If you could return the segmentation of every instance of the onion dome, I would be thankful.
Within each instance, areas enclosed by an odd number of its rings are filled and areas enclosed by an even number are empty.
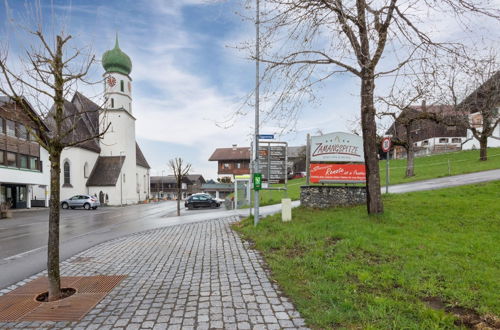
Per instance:
[[[102,64],[106,72],[116,72],[128,75],[130,74],[132,67],[132,63],[130,57],[122,51],[119,47],[118,36],[116,36],[116,40],[114,48],[105,52],[102,57]]]

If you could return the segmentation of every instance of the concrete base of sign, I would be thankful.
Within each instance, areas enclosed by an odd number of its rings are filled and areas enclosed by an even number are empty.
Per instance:
[[[292,208],[291,199],[289,198],[285,198],[281,200],[282,208],[282,221],[284,222],[291,221],[292,219]]]
[[[317,186],[301,186],[301,206],[313,208],[325,208],[341,206],[348,206],[366,204],[366,188],[359,186],[344,186],[322,185]]]

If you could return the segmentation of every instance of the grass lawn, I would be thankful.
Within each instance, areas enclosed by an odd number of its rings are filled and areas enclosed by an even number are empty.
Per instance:
[[[447,153],[415,158],[415,176],[409,178],[405,178],[406,166],[406,159],[390,160],[390,185],[394,184],[410,182],[448,176],[449,172],[453,175],[475,172],[500,168],[500,148],[488,148],[488,160],[484,162],[479,161],[479,150],[471,150]],[[381,185],[385,186],[386,161],[384,160],[379,162],[381,179]],[[448,159],[450,162],[450,172],[448,168]]]
[[[472,309],[484,318],[500,323],[500,196],[500,182],[489,183],[432,191],[384,196],[385,214],[371,218],[366,214],[365,206],[319,210],[300,208],[293,210],[293,222],[282,223],[278,215],[263,219],[255,229],[250,218],[233,226],[243,237],[254,242],[255,248],[262,252],[274,278],[293,301],[309,326],[316,328],[395,328],[418,329],[454,328],[457,317],[452,312],[473,315]]]

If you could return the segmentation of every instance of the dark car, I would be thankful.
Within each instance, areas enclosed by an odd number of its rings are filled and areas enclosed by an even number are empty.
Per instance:
[[[220,206],[220,203],[209,195],[207,194],[196,194],[187,198],[185,202],[185,207],[191,210],[191,209],[205,207],[216,208]]]

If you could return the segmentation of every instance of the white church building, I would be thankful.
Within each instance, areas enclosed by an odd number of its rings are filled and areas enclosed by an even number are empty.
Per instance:
[[[110,205],[117,205],[134,204],[147,199],[150,195],[150,167],[136,141],[135,130],[136,119],[133,114],[132,107],[132,80],[130,76],[132,65],[130,58],[119,48],[118,37],[114,48],[104,53],[102,57],[102,64],[104,68],[104,97],[106,102],[102,108],[77,91],[71,101],[65,101],[65,114],[75,113],[74,118],[78,118],[78,122],[73,133],[77,135],[79,141],[86,137],[96,136],[96,132],[102,132],[108,127],[107,131],[101,139],[92,139],[76,146],[64,149],[61,156],[61,200],[65,199],[78,194],[88,194],[97,196],[101,202]]]

